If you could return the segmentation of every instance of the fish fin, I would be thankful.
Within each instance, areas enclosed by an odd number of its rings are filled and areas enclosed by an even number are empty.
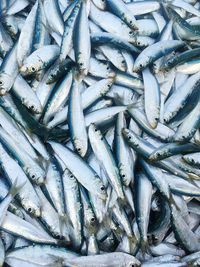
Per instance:
[[[187,175],[188,173],[189,179],[193,181],[193,179],[196,180],[194,179],[199,180],[200,178],[200,176],[193,173],[189,173],[188,171]]]
[[[141,239],[140,242],[140,246],[143,256],[147,253],[148,254],[152,255],[148,241],[148,240]]]
[[[117,199],[120,207],[122,207],[119,209],[123,209],[121,208],[124,207],[127,203],[126,197],[123,199],[119,198]]]
[[[26,181],[19,185],[18,184],[18,176],[13,183],[10,189],[9,194],[14,198],[17,193],[23,188],[26,183]]]
[[[127,105],[126,106],[126,107],[128,111],[134,108],[137,108],[137,103],[132,103]]]
[[[194,186],[198,187],[196,183],[195,184],[195,180],[200,180],[200,176],[197,175],[193,173],[187,173],[188,175],[188,181]]]
[[[173,193],[171,191],[170,193],[169,202],[170,206],[173,205],[174,205],[176,209],[180,212],[180,208],[177,204],[173,197]]]
[[[55,264],[51,266],[57,266],[61,267],[65,265],[66,266],[64,263],[64,261],[63,257],[57,255],[49,254],[48,252],[48,256],[52,258],[53,261],[52,264]]]
[[[57,214],[59,215],[59,222],[60,232],[63,237],[64,229],[64,225],[66,224],[66,220],[65,215],[61,214]]]
[[[91,225],[87,225],[87,229],[89,236],[95,235],[96,231],[95,226]]]
[[[60,229],[61,230],[63,230],[64,225],[67,225],[67,227],[71,227],[74,228],[71,220],[67,214],[59,214]]]

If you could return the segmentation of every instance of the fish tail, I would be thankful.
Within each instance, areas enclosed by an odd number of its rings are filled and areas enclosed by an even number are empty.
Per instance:
[[[23,184],[18,185],[18,176],[13,183],[10,189],[9,194],[13,197],[23,188],[26,183],[27,182],[21,183]]]

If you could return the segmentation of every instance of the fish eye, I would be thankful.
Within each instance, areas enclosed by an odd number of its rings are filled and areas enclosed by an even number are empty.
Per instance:
[[[143,66],[142,64],[139,65],[141,69]]]
[[[35,175],[34,174],[31,176],[33,180],[34,178],[35,180]]]
[[[81,148],[78,148],[77,151],[80,152],[81,150]]]
[[[110,68],[108,65],[106,69],[109,70]]]
[[[83,66],[83,63],[79,63],[80,66]]]
[[[95,218],[93,216],[91,219],[91,222],[94,222],[95,220]]]
[[[31,67],[31,71],[34,72],[36,71],[35,67]]]
[[[129,34],[133,34],[133,31],[129,31]]]
[[[71,173],[70,178],[73,178],[73,175]]]
[[[32,212],[32,208],[28,208],[28,212],[31,213]]]
[[[56,234],[56,238],[59,239],[61,239],[61,235],[60,234]]]
[[[34,106],[32,104],[31,109],[34,110]]]
[[[103,137],[101,137],[100,140],[103,140]]]
[[[128,139],[131,139],[131,136],[128,136]]]
[[[105,187],[103,186],[102,185],[100,189],[102,190],[100,191],[105,191]]]
[[[0,81],[0,85],[3,85],[3,81],[1,79]]]
[[[131,19],[130,23],[132,24],[133,23]]]
[[[124,175],[123,173],[122,178],[125,178],[125,174]]]
[[[97,132],[98,130],[96,127],[94,131]]]
[[[138,42],[136,43],[139,45],[142,43]]]

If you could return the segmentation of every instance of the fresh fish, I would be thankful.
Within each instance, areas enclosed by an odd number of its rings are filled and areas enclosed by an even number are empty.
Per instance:
[[[98,130],[94,124],[90,124],[88,132],[90,143],[94,152],[94,153],[101,163],[106,172],[109,179],[117,194],[117,195],[120,199],[124,199],[124,195],[121,178],[120,175],[119,170],[110,149],[109,145],[102,135],[100,131],[101,130]]]
[[[64,106],[68,99],[70,90],[72,83],[72,71],[69,71],[63,78],[63,79],[59,81],[53,86],[52,90],[49,95],[43,110],[44,115],[42,117],[42,122],[45,124],[47,124],[50,119],[54,116],[56,112]]]
[[[18,69],[17,56],[17,51],[18,43],[14,43],[16,44],[7,52],[3,62],[1,65],[0,70],[0,93],[1,95],[5,95],[11,88],[12,87],[17,76],[19,71]]]
[[[23,75],[32,74],[45,68],[46,68],[52,64],[55,60],[59,54],[59,47],[56,45],[47,45],[36,50],[25,59],[22,66],[21,65],[20,71]]]
[[[13,184],[9,192],[1,202],[0,205],[0,212],[1,216],[0,223],[1,226],[3,222],[7,213],[7,210],[11,202],[15,196],[20,190],[23,186],[24,185],[18,185],[17,182],[18,182],[17,177]]]
[[[83,186],[94,194],[98,195],[101,199],[106,199],[106,190],[102,182],[96,173],[83,159],[73,152],[68,148],[65,147],[60,144],[51,141],[50,144],[59,158],[63,161],[66,166],[71,172],[79,181]],[[78,168],[76,167],[79,166]]]
[[[86,2],[82,0],[81,5],[77,19],[74,26],[73,39],[73,44],[75,48],[75,56],[76,62],[78,65],[79,70],[81,74],[87,75],[89,68],[90,63],[91,47],[90,35],[89,30],[89,26],[86,8]]]
[[[152,64],[158,59],[169,54],[175,50],[180,48],[184,46],[184,42],[182,41],[174,40],[171,40],[167,41],[161,41],[151,45],[143,50],[136,59],[134,66],[134,71],[138,72],[142,70]]]
[[[41,104],[36,94],[26,81],[25,81],[21,75],[18,75],[15,81],[11,90],[21,101],[25,106],[33,112],[38,114],[42,112],[42,109]]]
[[[44,183],[45,173],[42,167],[38,164],[36,160],[31,157],[22,147],[17,146],[17,145],[10,135],[8,135],[2,127],[0,127],[1,129],[1,138],[0,136],[1,141],[9,151],[18,161],[20,165],[31,180],[39,184]]]
[[[24,186],[21,189],[17,194],[16,197],[24,208],[26,210],[37,217],[41,216],[40,215],[40,202],[38,197],[32,185],[23,171],[16,161],[12,159],[3,147],[4,146],[0,145],[0,160],[2,168],[3,171],[8,178],[9,182],[13,184],[17,178]]]
[[[75,6],[71,12],[71,13],[67,19],[64,24],[64,31],[63,35],[62,40],[60,51],[60,57],[59,57],[61,61],[65,60],[68,54],[72,48],[73,44],[73,40],[72,42],[73,36],[73,32],[75,25],[76,20],[78,15],[81,4],[81,1],[76,1],[76,5]]]
[[[30,262],[30,264],[33,264],[37,266],[41,264],[41,260],[43,261],[44,265],[49,266],[55,262],[56,257],[60,258],[64,261],[65,261],[69,260],[78,256],[76,253],[69,250],[65,248],[60,248],[56,246],[40,244],[36,244],[38,245],[35,245],[18,248],[15,250],[7,254],[6,262],[10,265],[12,265],[12,263],[16,261],[18,265],[17,266],[21,263],[22,265],[24,261],[25,262]]]
[[[135,179],[136,192],[134,197],[135,199],[134,204],[135,202],[135,208],[136,220],[138,228],[140,235],[140,240],[141,248],[144,252],[148,247],[147,233],[148,229],[150,208],[151,203],[152,191],[152,185],[151,183],[144,173],[137,173]],[[145,191],[146,197],[144,198],[143,192]]]
[[[125,118],[123,112],[120,112],[117,117],[116,125],[115,130],[115,138],[114,149],[118,166],[120,175],[122,178],[123,184],[127,186],[132,182],[133,182],[133,160],[130,148],[128,147],[123,138],[122,134],[122,130],[125,126],[126,128],[126,123]]]
[[[72,259],[68,261],[68,264],[71,265],[87,267],[93,266],[98,264],[100,266],[102,265],[110,267],[117,266],[115,267],[128,266],[140,266],[140,262],[134,257],[130,255],[124,253],[118,252],[114,252],[114,253],[99,255],[88,256],[84,256],[77,258]]]
[[[64,31],[64,22],[61,11],[59,5],[59,1],[57,0],[52,0],[54,1],[48,0],[44,0],[44,3],[43,1],[45,15],[49,25],[52,31],[54,31],[59,34],[62,35]],[[50,16],[50,14],[53,14],[53,16]]]
[[[131,1],[131,3],[128,3],[127,6],[128,8],[135,16],[147,14],[155,11],[159,10],[160,6],[159,2],[155,1],[147,1],[149,2],[143,1]]]
[[[109,10],[125,22],[128,26],[134,30],[136,30],[138,29],[137,22],[133,14],[127,7],[122,0],[108,0],[107,2],[107,6],[108,10]]]
[[[32,8],[32,9],[27,17],[25,22],[22,28],[19,38],[17,49],[17,57],[18,65],[21,66],[22,66],[24,59],[31,53],[32,47],[33,37],[35,32],[35,28],[36,18],[38,6],[38,2],[37,0],[35,4]]]
[[[152,128],[156,128],[160,117],[160,90],[159,85],[157,81],[148,68],[145,68],[142,73],[144,82],[144,102],[147,119]]]
[[[167,266],[200,266],[200,225],[199,209],[200,185],[200,145],[200,94],[199,90],[200,76],[200,3],[196,0],[173,0],[157,1],[147,0],[0,0],[0,163],[1,167],[0,186],[0,266],[27,267],[98,266],[96,267]]]
[[[13,214],[11,212],[7,212],[7,213],[2,223],[1,227],[2,229],[11,233],[15,235],[20,236],[29,240],[40,243],[40,242],[50,244],[57,244],[57,240],[55,239],[46,232],[39,229],[37,227]]]
[[[74,248],[74,249],[79,250],[82,244],[83,240],[83,207],[81,201],[80,187],[75,177],[66,169],[63,174],[62,178],[63,182],[64,193],[67,212],[68,216],[71,221],[73,229],[69,233],[70,239]]]
[[[84,157],[87,151],[88,145],[88,138],[86,130],[86,124],[83,112],[80,93],[80,87],[81,83],[78,77],[77,78],[75,73],[74,77],[70,91],[69,104],[69,110],[68,115],[69,125],[70,135],[75,149],[79,154],[82,157]]]

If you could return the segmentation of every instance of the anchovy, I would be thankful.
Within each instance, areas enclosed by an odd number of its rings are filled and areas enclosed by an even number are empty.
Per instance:
[[[0,184],[0,266],[27,267],[95,266],[99,267],[164,266],[200,266],[199,220],[200,174],[199,165],[200,139],[200,3],[196,0],[168,0],[162,1],[136,0],[0,0],[0,163],[1,167]]]

